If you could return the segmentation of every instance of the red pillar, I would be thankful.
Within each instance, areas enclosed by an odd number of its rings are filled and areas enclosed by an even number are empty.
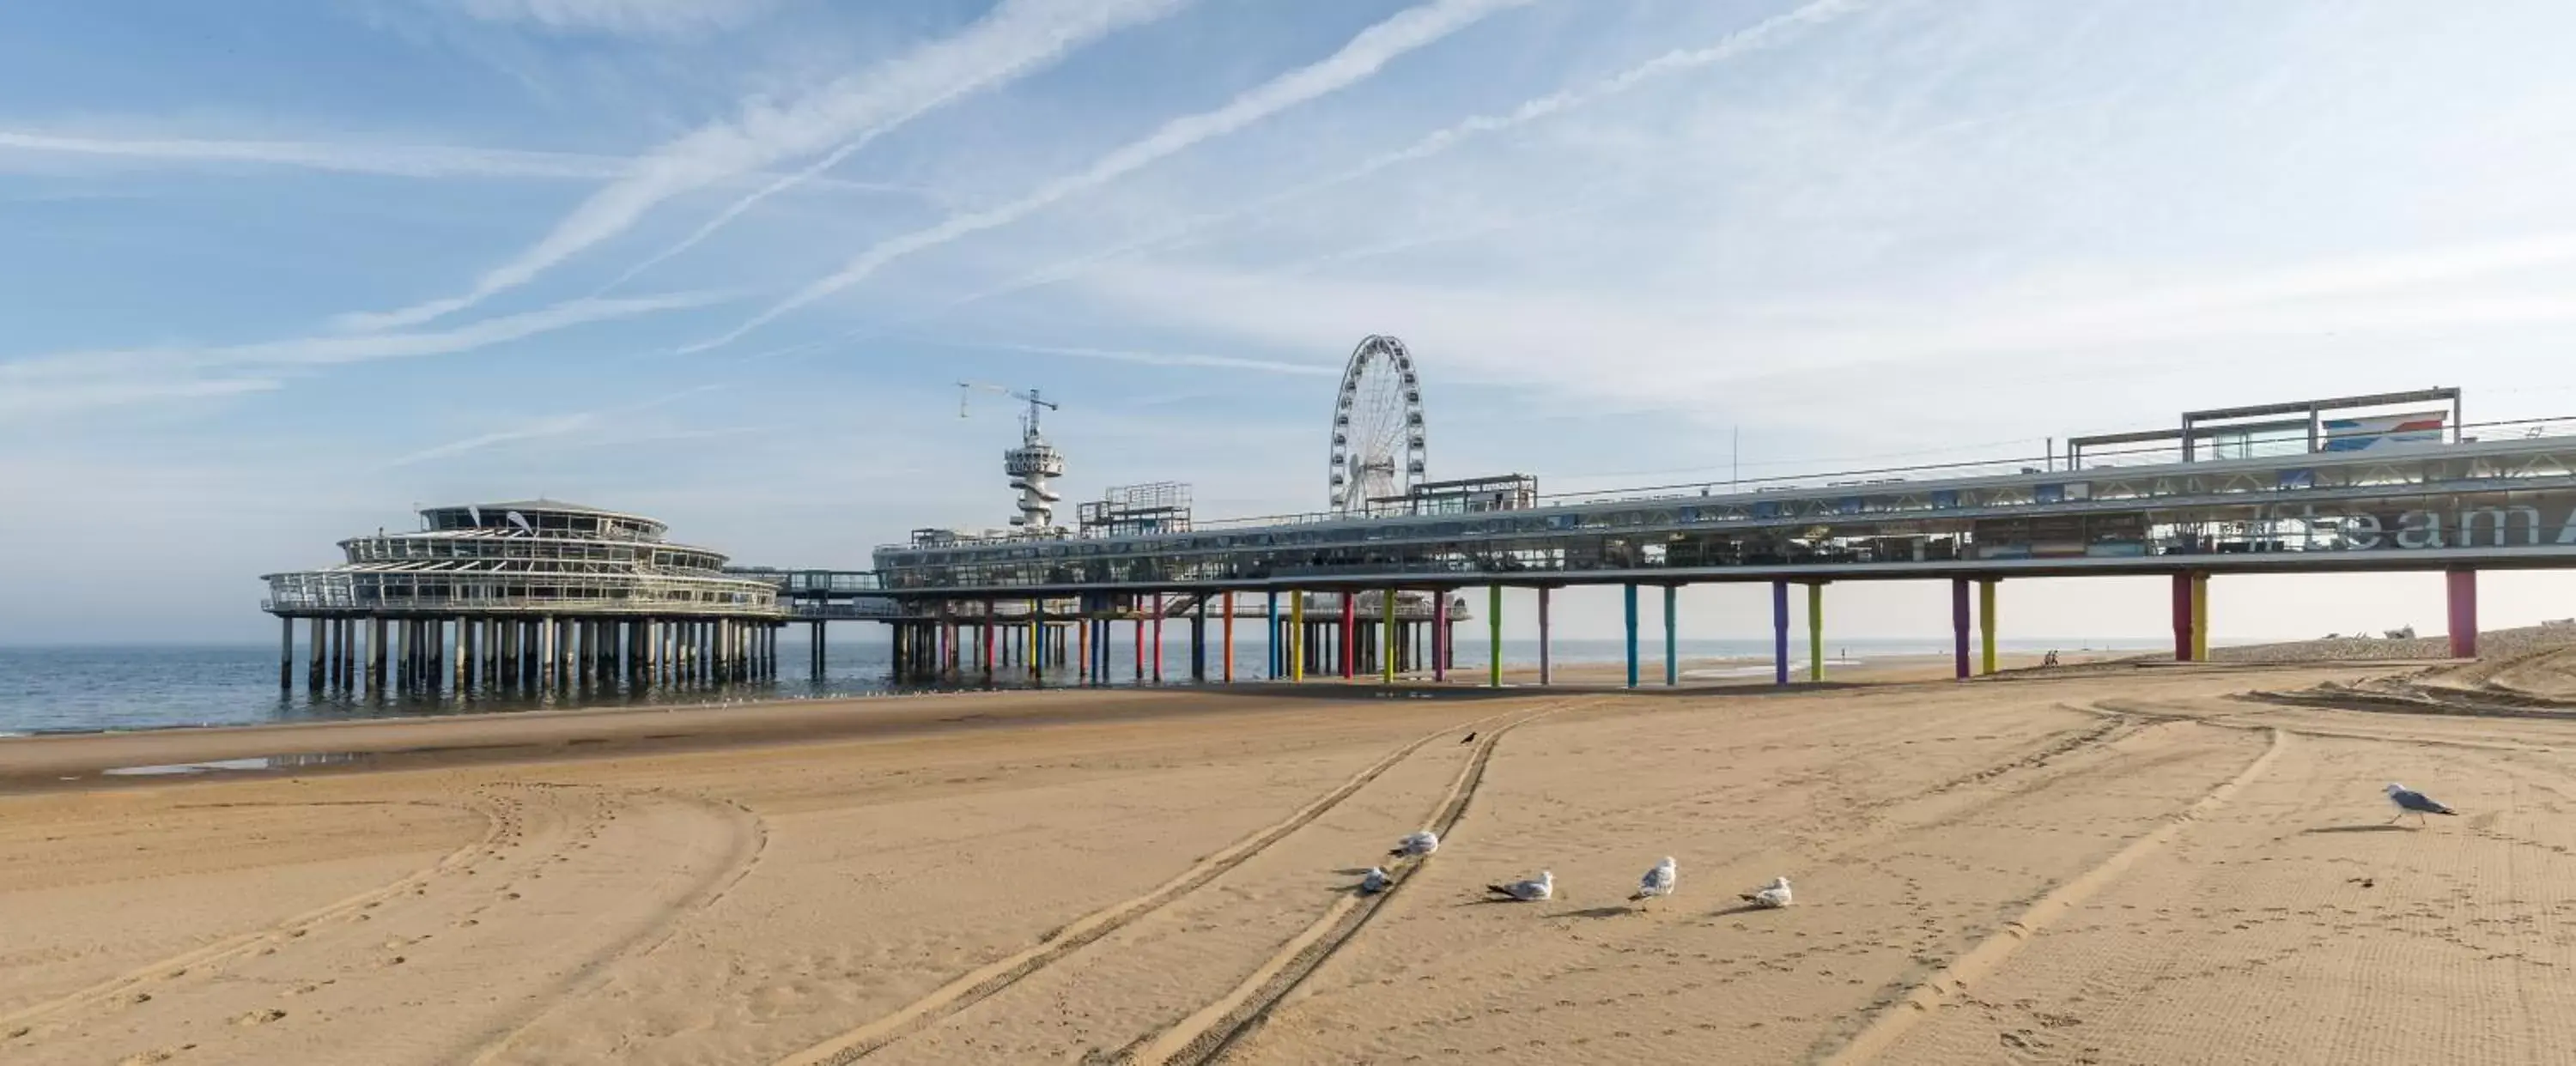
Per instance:
[[[2455,658],[2476,658],[2478,633],[2476,571],[2469,569],[2451,569],[2447,573],[2450,655]]]
[[[2174,657],[2177,662],[2193,661],[2194,636],[2193,607],[2193,575],[2185,571],[2172,574],[2171,611],[2171,624],[2174,637]]]
[[[1450,635],[1450,627],[1447,622],[1446,590],[1435,590],[1432,597],[1433,609],[1431,617],[1429,638],[1433,673],[1435,682],[1444,682],[1448,666],[1447,641]]]
[[[993,601],[987,600],[984,606],[984,617],[980,627],[982,634],[982,669],[989,676],[994,670],[996,661],[997,617],[997,606]]]

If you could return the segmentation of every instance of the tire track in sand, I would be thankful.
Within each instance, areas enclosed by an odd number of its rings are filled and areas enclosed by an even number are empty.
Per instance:
[[[1397,872],[1387,889],[1373,896],[1346,895],[1263,963],[1240,985],[1168,1029],[1144,1037],[1120,1052],[1116,1060],[1124,1064],[1201,1064],[1214,1061],[1267,1018],[1269,1013],[1330,957],[1357,936],[1367,923],[1433,857],[1426,857]],[[1466,813],[1500,740],[1515,727],[1565,708],[1561,706],[1535,711],[1488,732],[1435,808],[1428,827],[1446,839]]]
[[[1179,899],[1252,858],[1327,813],[1429,743],[1452,736],[1461,728],[1484,730],[1490,722],[1517,714],[1549,713],[1569,704],[1556,704],[1534,711],[1506,711],[1443,727],[1396,748],[1286,818],[1209,855],[1152,890],[1085,915],[1042,938],[1038,944],[964,974],[899,1009],[779,1061],[778,1066],[845,1066],[976,1004],[1078,950]]]
[[[1830,1066],[1853,1066],[1875,1060],[1922,1019],[2009,960],[2026,941],[2104,889],[2137,860],[2163,848],[2193,822],[2224,805],[2238,791],[2260,777],[2285,751],[2291,734],[2273,728],[2268,748],[2234,777],[2218,785],[2156,829],[2135,840],[2098,865],[2051,890],[1994,933],[1924,980],[1823,1061]]]
[[[0,1015],[0,1029],[16,1029],[76,1008],[111,1001],[180,973],[218,963],[294,937],[332,920],[350,916],[405,895],[441,877],[497,855],[517,835],[518,803],[487,789],[477,789],[463,808],[483,817],[487,823],[482,837],[454,850],[431,865],[380,886],[304,912],[278,922],[137,967],[115,977]]]

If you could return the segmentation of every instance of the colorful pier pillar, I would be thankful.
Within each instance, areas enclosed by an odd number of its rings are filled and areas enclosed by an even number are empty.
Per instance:
[[[1624,627],[1626,678],[1626,687],[1633,690],[1639,686],[1639,635],[1638,588],[1633,582],[1623,585]]]
[[[1772,604],[1775,663],[1775,684],[1784,685],[1789,684],[1789,611],[1788,582],[1784,579],[1775,579],[1772,583]]]
[[[1499,688],[1502,684],[1502,651],[1501,647],[1502,585],[1489,586],[1489,686]]]
[[[1817,682],[1824,680],[1824,658],[1822,654],[1823,616],[1823,590],[1825,582],[1817,581],[1808,584],[1808,598],[1809,680]]]
[[[1279,605],[1279,594],[1275,589],[1267,593],[1266,619],[1267,623],[1267,640],[1268,680],[1277,680],[1282,676],[1283,668]]]
[[[1991,675],[1997,671],[1997,588],[2001,579],[1993,578],[1980,578],[1979,583],[1979,624],[1981,635],[1981,673]]]
[[[1429,640],[1434,682],[1445,682],[1450,659],[1449,643],[1455,635],[1447,617],[1448,611],[1445,590],[1435,590],[1433,602],[1433,614],[1427,639]]]
[[[1666,585],[1663,590],[1665,686],[1677,687],[1679,676],[1677,649],[1677,596],[1678,586]]]
[[[2193,661],[2204,662],[2208,660],[2210,628],[2208,618],[2210,573],[2205,572],[2193,573],[2192,591]]]
[[[1155,683],[1160,684],[1163,679],[1162,661],[1163,645],[1162,625],[1166,609],[1164,594],[1158,592],[1152,595],[1151,644],[1152,677]]]
[[[1381,683],[1391,685],[1395,680],[1397,672],[1397,633],[1399,628],[1398,613],[1400,602],[1399,590],[1390,587],[1382,591],[1380,632],[1381,654]]]
[[[1971,617],[1969,579],[1962,577],[1952,578],[1952,619],[1954,642],[1955,678],[1963,680],[1971,677],[1970,654],[1970,639]]]
[[[2189,572],[2176,572],[2171,577],[2171,624],[2174,640],[2174,659],[2179,662],[2192,662],[2194,645],[2194,592],[2192,576]]]
[[[1234,629],[1235,595],[1231,590],[1222,594],[1221,607],[1221,678],[1223,683],[1231,684],[1234,679]]]
[[[1342,589],[1342,680],[1350,680],[1360,674],[1360,593]]]
[[[1196,597],[1190,628],[1192,681],[1196,683],[1205,683],[1206,677],[1205,635],[1208,596],[1203,593]]]
[[[1302,592],[1290,590],[1290,616],[1288,658],[1289,677],[1292,682],[1304,681],[1305,668],[1304,657],[1305,645],[1305,598]]]
[[[1550,588],[1542,585],[1537,591],[1538,601],[1539,657],[1539,680],[1542,687],[1552,683],[1552,671],[1550,621]]]
[[[2477,574],[2475,570],[2460,568],[2446,571],[2450,655],[2455,658],[2474,658],[2478,655]]]

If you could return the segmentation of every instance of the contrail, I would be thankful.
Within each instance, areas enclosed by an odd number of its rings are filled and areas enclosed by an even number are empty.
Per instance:
[[[1067,280],[1113,260],[1173,246],[1206,229],[1279,206],[1285,202],[1358,181],[1395,166],[1437,155],[1470,138],[1516,127],[1603,100],[1657,78],[1716,65],[1784,41],[1800,31],[1827,23],[1862,8],[1868,0],[1816,0],[1733,33],[1707,47],[1673,51],[1580,89],[1563,90],[1525,102],[1507,113],[1474,116],[1423,137],[1405,148],[1373,157],[1339,173],[1276,192],[1241,206],[1181,219],[1147,236],[1036,270],[996,287],[975,292],[930,310],[912,321],[923,321],[963,306]]]
[[[954,216],[933,226],[884,241],[861,253],[839,271],[813,283],[723,336],[682,349],[683,354],[707,350],[732,342],[775,319],[862,280],[894,260],[1021,219],[1075,194],[1098,188],[1136,170],[1209,139],[1226,135],[1278,112],[1368,79],[1391,60],[1440,40],[1500,10],[1524,5],[1535,0],[1432,0],[1363,30],[1333,56],[1279,76],[1215,109],[1172,120],[1147,137],[1118,148],[1082,172],[1053,181],[1025,198],[987,210]]]
[[[376,330],[414,325],[452,313],[527,282],[574,255],[627,230],[655,205],[684,193],[830,147],[861,145],[955,99],[1023,77],[1118,29],[1163,17],[1190,0],[1006,0],[963,32],[922,46],[864,73],[847,77],[788,108],[751,107],[737,120],[699,128],[639,159],[625,176],[590,197],[533,246],[485,274],[465,293],[387,312],[343,315],[337,324],[352,330]],[[749,196],[752,202],[818,171],[810,169]]]

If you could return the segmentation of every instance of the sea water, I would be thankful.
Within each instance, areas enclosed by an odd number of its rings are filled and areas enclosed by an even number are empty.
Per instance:
[[[1078,677],[1069,664],[1032,680],[1024,668],[1004,668],[989,685],[978,670],[939,684],[894,685],[890,675],[890,647],[881,630],[867,626],[828,644],[826,676],[810,678],[808,646],[782,634],[777,680],[722,685],[602,686],[532,695],[441,692],[434,695],[308,693],[302,646],[293,665],[294,691],[280,690],[276,645],[0,647],[0,735],[445,715],[552,708],[685,705],[880,695],[903,691],[1073,685]],[[1676,647],[1691,679],[1756,677],[1769,672],[1772,644],[1758,640],[1680,640]],[[1947,654],[1947,641],[1854,640],[1826,644],[1829,669],[1892,656]],[[1557,665],[1623,662],[1626,647],[1620,640],[1558,639],[1551,650]],[[1254,682],[1268,677],[1268,656],[1257,626],[1238,626],[1234,679]],[[1191,674],[1186,625],[1165,625],[1160,676],[1166,685],[1186,685]],[[2004,641],[2007,651],[2147,649],[2153,642],[2060,639]],[[1140,684],[1130,627],[1113,626],[1110,684]],[[1490,660],[1484,642],[1462,625],[1456,657],[1461,672],[1482,672]],[[1536,641],[1506,640],[1501,647],[1506,667],[1530,668],[1538,661]],[[1663,669],[1660,633],[1639,642],[1640,665],[1648,677],[1660,679]],[[1808,658],[1803,642],[1792,642],[1792,668],[1803,668]],[[1212,682],[1224,674],[1212,645],[1207,668]],[[1153,684],[1152,648],[1148,646],[1142,684]]]

